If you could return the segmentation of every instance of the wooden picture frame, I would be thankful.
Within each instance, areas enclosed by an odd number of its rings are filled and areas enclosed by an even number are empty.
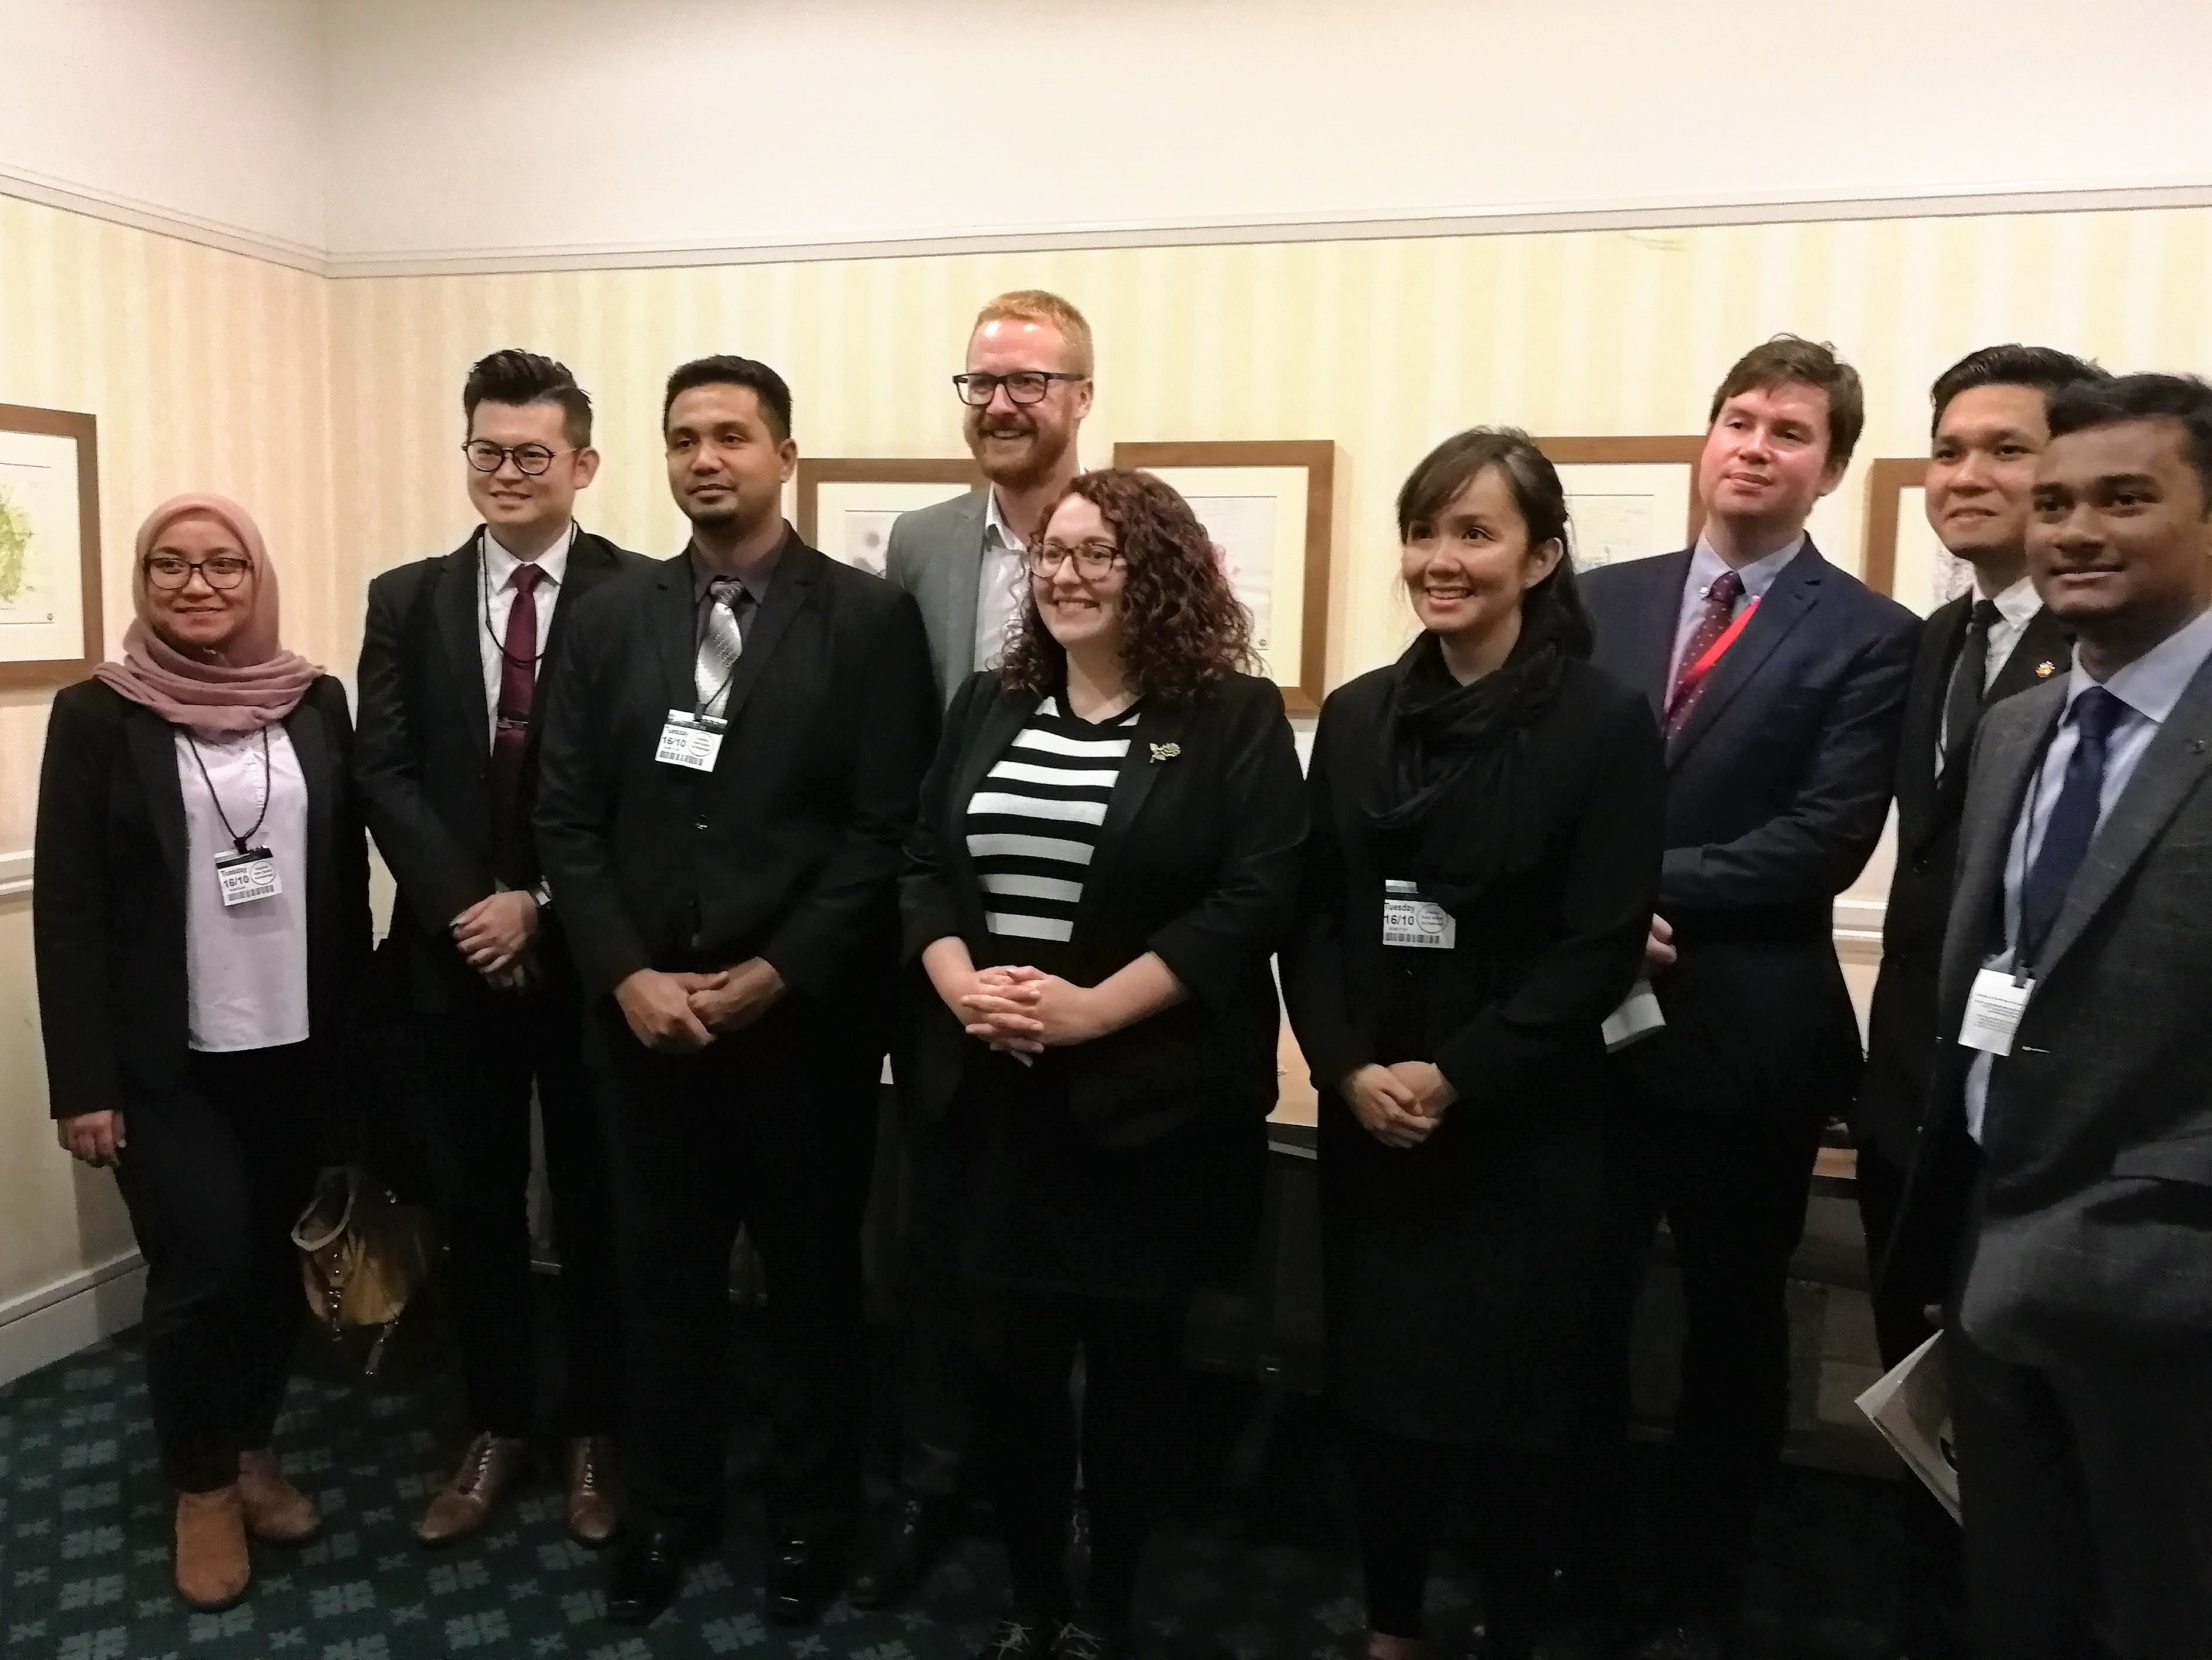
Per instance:
[[[0,689],[38,688],[66,684],[89,674],[104,654],[96,417],[88,413],[0,404]]]
[[[1652,436],[1581,436],[1537,438],[1537,447],[1560,472],[1574,527],[1578,569],[1616,562],[1616,558],[1649,556],[1695,544],[1705,517],[1695,484],[1695,470],[1706,438],[1700,434]],[[1622,497],[1623,512],[1601,519],[1590,502],[1598,468],[1620,468],[1632,484]],[[1655,469],[1686,469],[1679,485],[1684,500],[1681,540],[1674,540],[1672,513],[1651,511],[1662,489],[1671,494],[1675,483],[1655,475]],[[1618,537],[1626,541],[1626,554],[1605,554]],[[1584,504],[1582,514],[1575,514],[1578,497]]]
[[[816,459],[801,457],[796,471],[794,523],[801,539],[841,562],[881,575],[881,541],[896,514],[929,506],[983,485],[984,477],[972,459]]]
[[[1205,522],[1209,502],[1244,504],[1232,526],[1214,532],[1236,566],[1240,594],[1252,605],[1264,655],[1291,715],[1316,714],[1325,695],[1337,445],[1331,440],[1116,443],[1113,459],[1115,468],[1155,472],[1191,500]],[[1296,616],[1279,639],[1275,630],[1278,593],[1296,587]],[[1218,488],[1209,491],[1207,473],[1212,474]]]
[[[1890,458],[1874,460],[1869,468],[1864,575],[1868,587],[1897,599],[1923,618],[1950,599],[1972,590],[1972,569],[1944,549],[1920,512],[1907,513],[1907,496],[1922,489],[1928,464],[1927,458]]]

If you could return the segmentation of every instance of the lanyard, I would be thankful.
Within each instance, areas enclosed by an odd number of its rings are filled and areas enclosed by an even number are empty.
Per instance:
[[[225,834],[230,837],[237,852],[242,854],[248,851],[248,843],[264,824],[272,792],[269,731],[265,724],[261,729],[261,745],[264,769],[264,787],[258,816],[242,836],[234,829],[213,783],[196,739],[187,729],[186,737]]]
[[[490,537],[488,528],[483,532],[478,554],[482,620],[487,639],[490,641],[502,662],[515,668],[529,668],[534,675],[544,659],[547,639],[541,638],[535,656],[526,661],[507,653],[503,640],[493,627],[490,603],[491,591],[489,581],[488,556]],[[578,528],[573,520],[563,544],[564,550],[572,547]],[[518,591],[514,597],[518,603],[526,597]],[[541,581],[550,581],[540,566]],[[535,593],[527,597],[534,607]],[[550,637],[550,629],[544,632]]]
[[[1686,670],[1680,690],[1685,693],[1697,687],[1712,671],[1745,629],[1761,603],[1759,599],[1754,598],[1705,651]]]

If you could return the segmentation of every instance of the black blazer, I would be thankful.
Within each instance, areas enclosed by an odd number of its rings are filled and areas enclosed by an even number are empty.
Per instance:
[[[551,696],[541,756],[536,822],[540,853],[586,993],[604,995],[637,969],[707,971],[762,956],[799,993],[820,1002],[890,976],[896,959],[895,882],[939,713],[922,623],[914,600],[880,579],[832,561],[787,531],[768,595],[751,623],[726,696],[728,728],[711,775],[655,762],[667,712],[693,709],[696,616],[689,553],[617,576],[582,600]]]
[[[1183,703],[1147,701],[1109,800],[1069,946],[1072,982],[1094,986],[1149,951],[1158,954],[1188,994],[1187,1001],[1070,1051],[1070,1113],[1096,1145],[1115,1150],[1147,1145],[1200,1123],[1257,1122],[1274,1108],[1279,1010],[1268,958],[1291,924],[1308,812],[1295,748],[1278,687],[1265,679],[1235,674]],[[985,928],[983,897],[962,829],[969,800],[1038,705],[1037,695],[1002,687],[994,672],[974,674],[954,696],[912,836],[900,890],[906,955],[910,962],[938,938],[961,938],[978,967],[1026,960],[1019,948],[997,941]],[[927,1116],[941,1116],[985,1046],[966,1035],[916,965],[904,990],[900,1080],[912,1105]]]
[[[1911,672],[1896,768],[1897,857],[1885,914],[1881,966],[1872,1003],[1866,1066],[1852,1120],[1855,1138],[1901,1167],[1909,1166],[1929,1087],[1936,1045],[1937,982],[1943,933],[1958,856],[1958,833],[1969,769],[1966,754],[1953,757],[1938,781],[1935,761],[1949,684],[1973,602],[1971,595],[1940,607],[1923,625]],[[2039,611],[2014,644],[1986,695],[1984,708],[2067,672],[2071,666],[2070,642],[2048,611]]]
[[[106,1109],[141,1110],[182,1087],[189,1049],[186,943],[187,829],[172,724],[97,680],[84,680],[56,695],[48,726],[38,804],[33,904],[34,950],[51,1108],[55,1117]],[[360,1071],[354,1035],[369,941],[367,848],[349,773],[353,735],[343,685],[327,675],[317,680],[283,724],[298,757],[308,794],[307,911],[311,1058],[324,1083],[317,1107],[343,1110],[330,1122],[332,1140],[351,1133]]]
[[[1674,927],[1680,961],[1654,981],[1668,1026],[1622,1052],[1620,1066],[1645,1089],[1680,1109],[1717,1114],[1841,1115],[1850,1106],[1863,1059],[1856,1019],[1832,945],[1832,901],[1862,871],[1884,828],[1917,618],[1828,562],[1809,542],[1778,576],[1750,623],[1717,667],[1691,721],[1668,745],[1668,830],[1658,910]],[[1691,550],[1595,569],[1583,579],[1583,593],[1597,631],[1596,663],[1662,711]]]
[[[398,886],[386,950],[398,982],[391,988],[419,1011],[451,1010],[489,992],[453,944],[450,920],[503,885],[512,889],[534,888],[543,874],[531,822],[549,692],[565,652],[574,609],[592,589],[623,571],[644,568],[649,562],[593,534],[579,532],[572,547],[544,648],[518,798],[510,824],[495,825],[490,781],[490,737],[479,644],[485,605],[478,535],[450,554],[417,561],[380,575],[370,584],[358,677],[361,706],[355,764],[364,815]],[[557,899],[541,938],[541,951],[560,952]]]

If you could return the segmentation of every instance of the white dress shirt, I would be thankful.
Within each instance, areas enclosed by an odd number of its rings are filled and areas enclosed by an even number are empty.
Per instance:
[[[193,1050],[224,1053],[303,1043],[308,1037],[307,902],[307,787],[296,755],[283,725],[269,725],[266,771],[261,733],[213,739],[177,729],[174,742],[187,830],[187,923],[188,1040]],[[224,907],[215,860],[235,851],[233,833],[272,854],[281,891],[271,897]]]
[[[974,668],[979,671],[991,666],[1002,656],[1012,623],[1021,606],[1024,580],[1024,556],[1025,547],[1002,515],[995,487],[987,486],[987,505],[977,598]]]
[[[489,733],[496,737],[502,666],[502,649],[515,596],[514,576],[523,562],[504,547],[487,526],[480,533],[479,607],[478,615],[480,658],[484,678]],[[537,617],[538,654],[543,657],[567,562],[578,528],[573,520],[562,537],[534,562],[544,575],[532,594]]]
[[[2029,625],[2043,608],[2031,579],[2025,575],[1992,599],[1999,616],[1990,626],[1982,691],[1986,697]],[[1936,767],[1939,780],[1948,762],[1946,734],[1940,719],[1937,724]],[[1950,680],[1946,680],[1946,704]],[[1982,597],[1977,588],[1974,596],[1977,601]]]
[[[1670,657],[1667,687],[1670,694],[1680,671],[1683,654],[1702,619],[1709,591],[1715,580],[1731,568],[1702,534],[1693,550],[1679,614],[1677,632]],[[1738,616],[1752,603],[1763,598],[1780,573],[1802,550],[1807,538],[1802,533],[1786,545],[1741,568],[1737,573],[1744,587],[1733,612]]]
[[[2212,652],[2212,611],[2208,611],[2136,660],[2113,672],[2102,685],[2125,707],[2111,731],[2099,801],[2098,830],[2124,793],[2151,742]],[[2081,694],[2095,683],[2077,661],[2068,681],[2065,712],[2041,759],[2010,839],[2004,873],[2004,943],[1984,966],[2009,972],[2014,969],[2024,879],[2039,854],[2079,737],[2074,713]],[[1978,1144],[1981,1140],[1993,1057],[1985,1052],[1975,1055],[1965,1090],[1967,1128]]]

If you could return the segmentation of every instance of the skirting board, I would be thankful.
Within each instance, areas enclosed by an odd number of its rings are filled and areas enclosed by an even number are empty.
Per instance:
[[[139,1254],[134,1250],[0,1304],[0,1386],[126,1329],[138,1322],[143,1298],[145,1268]]]

